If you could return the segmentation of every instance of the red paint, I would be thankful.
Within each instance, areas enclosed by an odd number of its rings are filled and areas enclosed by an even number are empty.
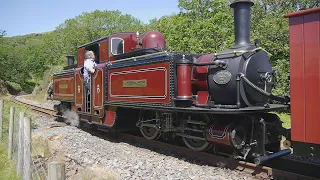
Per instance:
[[[108,106],[107,109],[105,119],[103,124],[107,126],[112,127],[114,125],[116,116],[116,108],[114,107]]]
[[[233,123],[232,120],[221,120],[214,122],[206,128],[205,133],[207,141],[214,144],[221,144],[231,146],[230,141],[229,135],[231,132],[233,127]]]
[[[312,13],[319,13],[320,11],[320,7],[316,7],[318,8],[313,8],[304,10],[291,13],[284,15],[284,17],[289,18],[295,17],[296,16],[300,16],[298,17]]]
[[[120,38],[124,40],[124,53],[129,52],[131,52],[135,47],[136,49],[137,42],[135,33],[116,33],[118,34],[113,34],[109,36],[109,45],[110,43],[109,50],[109,61],[114,61],[114,59],[111,48],[112,48],[111,45],[112,38]]]
[[[206,105],[208,100],[209,95],[208,92],[209,91],[199,91],[197,92],[198,100],[198,105]]]
[[[189,64],[178,64],[177,67],[177,98],[192,98],[192,94],[191,77],[191,65]]]
[[[78,51],[78,60],[76,61],[78,61],[77,65],[79,66],[77,67],[80,67],[84,65],[84,58],[85,48],[83,47],[81,48],[79,48]]]
[[[107,40],[104,40],[99,43],[100,45],[100,63],[108,61],[109,57],[109,47],[108,42],[109,44],[109,39],[105,39]]]
[[[196,86],[198,91],[208,91],[208,85],[207,81],[208,71],[208,66],[194,66],[193,69],[193,80],[192,84]],[[196,61],[199,63],[201,63],[210,62],[211,60],[214,56],[213,54],[207,54],[209,55],[204,55],[199,57]]]
[[[320,9],[316,10],[310,10],[286,15],[290,17],[289,22],[290,27],[289,31],[290,41],[290,59],[291,103],[291,127],[292,139],[293,141],[306,142],[320,144],[320,130],[319,132],[320,124],[319,118],[320,114],[319,107],[320,96],[319,98],[320,88],[320,77],[319,79],[320,71],[320,55],[319,51],[320,47],[320,35],[319,37],[320,29]]]
[[[81,75],[81,71],[80,73],[81,68],[77,68],[77,70],[76,68],[74,73],[75,85],[75,105],[77,108],[81,108],[82,110],[83,111],[84,111],[83,100],[83,75]]]
[[[170,104],[170,66],[169,61],[165,63],[160,63],[145,65],[130,67],[116,69],[108,71],[108,81],[109,87],[108,100],[140,102],[161,103],[166,104]],[[123,82],[130,80],[146,80],[146,87],[123,87]]]
[[[98,64],[95,72],[92,76],[92,91],[93,103],[92,110],[93,108],[92,115],[96,115],[94,114],[96,110],[99,111],[99,116],[102,117],[104,116],[104,110],[103,112],[104,106],[103,108],[104,90],[105,92],[104,83],[104,68],[105,64]]]
[[[154,31],[150,31],[145,34],[142,39],[142,48],[166,48],[166,44],[165,39],[162,33],[161,33],[157,31],[153,30]]]
[[[320,46],[319,35],[320,31],[319,30],[320,20],[319,15],[320,17],[320,10],[316,13],[304,15],[304,43],[305,51],[304,49],[305,63],[305,81],[306,119],[305,125],[306,129],[306,142],[320,144],[320,120],[319,122],[320,113],[319,109],[320,109],[319,103],[320,99],[320,91],[319,87],[320,75],[319,70],[320,52],[319,54]]]
[[[72,103],[71,110],[73,112],[77,112],[77,108],[74,103],[73,105]]]
[[[201,56],[197,59],[198,64],[199,63],[202,63],[209,62],[214,58],[214,54],[209,54]],[[207,74],[208,72],[208,66],[196,66],[196,73],[199,74]]]
[[[72,73],[71,75],[59,76],[54,76],[53,79],[53,91],[54,93],[53,98],[56,99],[61,99],[59,100],[68,99],[73,99],[74,97],[74,78]]]
[[[290,70],[291,102],[291,124],[292,140],[304,142],[305,140],[305,102],[304,67],[304,50],[303,27],[303,17],[295,17],[291,18],[289,22],[290,26],[289,34],[290,38]]]

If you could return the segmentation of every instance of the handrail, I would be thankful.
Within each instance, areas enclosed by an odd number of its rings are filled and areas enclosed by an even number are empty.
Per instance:
[[[258,51],[259,50],[263,51],[269,55],[270,56],[271,56],[273,55],[264,49],[260,47],[250,50],[244,50],[232,51],[224,53],[214,53],[214,56],[228,55],[229,54],[241,55],[245,53]]]
[[[109,64],[111,64],[121,62],[132,60],[136,61],[137,59],[142,58],[153,56],[157,55],[166,54],[168,55],[167,51],[163,51],[161,52],[153,53],[139,56],[131,57],[119,60],[113,61],[114,62],[109,62]]]

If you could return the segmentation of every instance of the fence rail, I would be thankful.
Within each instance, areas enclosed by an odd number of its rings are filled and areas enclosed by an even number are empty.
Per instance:
[[[48,173],[43,166],[40,165],[41,171],[45,173],[45,177],[40,177],[39,172],[32,158],[32,153],[33,149],[32,142],[31,119],[29,117],[25,117],[25,112],[19,112],[19,118],[16,118],[15,113],[16,108],[12,106],[10,108],[9,121],[9,125],[7,130],[3,125],[5,118],[6,114],[4,112],[4,101],[0,99],[0,141],[3,141],[3,132],[8,132],[7,147],[8,145],[8,160],[15,160],[17,167],[17,175],[21,177],[24,180],[38,179],[39,180],[65,180],[65,167],[64,163],[55,161],[48,164]]]

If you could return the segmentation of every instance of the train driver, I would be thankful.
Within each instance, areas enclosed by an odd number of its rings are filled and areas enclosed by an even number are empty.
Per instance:
[[[85,54],[84,71],[83,71],[85,86],[87,90],[90,90],[91,78],[91,73],[92,75],[95,71],[96,66],[97,66],[95,62],[95,56],[93,51],[86,51]]]

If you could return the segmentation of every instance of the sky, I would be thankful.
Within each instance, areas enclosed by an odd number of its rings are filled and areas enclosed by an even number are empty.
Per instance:
[[[119,10],[123,14],[127,13],[141,20],[146,23],[151,19],[155,18],[159,18],[165,15],[169,15],[179,12],[178,4],[178,0],[2,0],[0,4],[0,30],[6,30],[6,37],[51,31],[66,20],[81,14],[83,12],[91,12],[97,9],[102,10]]]

